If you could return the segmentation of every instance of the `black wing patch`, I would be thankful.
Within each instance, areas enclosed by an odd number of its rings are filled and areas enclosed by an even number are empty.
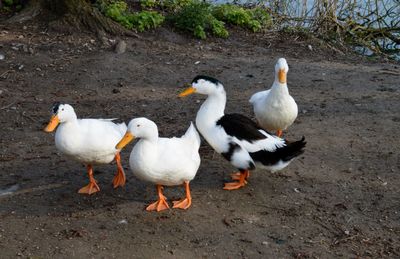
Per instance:
[[[247,117],[243,116],[244,115],[233,113],[235,114],[226,114],[217,121],[215,124],[222,127],[228,135],[238,138],[240,140],[253,141],[268,138],[259,131],[260,128],[256,123]]]

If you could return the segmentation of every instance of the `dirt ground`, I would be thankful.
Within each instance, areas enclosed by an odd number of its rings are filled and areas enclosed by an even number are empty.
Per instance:
[[[127,52],[117,55],[112,48],[114,38],[110,37],[101,41],[89,35],[62,35],[46,31],[28,24],[26,28],[0,26],[0,52],[6,56],[0,63],[0,159],[1,163],[0,186],[0,258],[177,258],[363,258],[400,257],[399,131],[400,121],[400,65],[386,61],[373,61],[324,47],[316,41],[290,36],[273,34],[257,35],[234,31],[228,40],[211,39],[199,41],[164,28],[141,35],[141,39],[127,38]],[[127,186],[113,191],[111,182],[116,169],[114,164],[95,167],[95,176],[102,191],[92,196],[78,195],[77,190],[88,182],[84,166],[61,155],[55,148],[53,135],[42,131],[49,118],[52,102],[59,101],[73,105],[79,117],[106,118],[119,118],[127,122],[134,117],[145,116],[157,122],[161,136],[179,136],[185,132],[204,98],[198,95],[179,100],[176,95],[195,75],[204,74],[216,77],[223,82],[228,94],[227,112],[238,112],[253,117],[248,99],[255,92],[272,85],[274,64],[278,57],[286,57],[290,67],[288,78],[289,89],[299,105],[299,117],[285,135],[289,139],[298,139],[304,135],[307,141],[306,152],[283,171],[275,174],[259,171],[253,173],[246,187],[236,191],[224,191],[221,187],[235,169],[203,141],[201,149],[202,162],[198,174],[191,184],[193,203],[189,211],[171,210],[160,213],[145,212],[144,207],[157,198],[154,185],[136,180],[129,169],[128,158],[132,144],[122,152],[122,161],[127,173]],[[182,187],[164,189],[169,201],[178,199],[185,193]]]

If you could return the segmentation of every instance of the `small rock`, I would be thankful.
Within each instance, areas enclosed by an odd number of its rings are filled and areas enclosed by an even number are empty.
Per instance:
[[[200,61],[197,61],[193,64],[197,65],[200,64]]]
[[[382,185],[382,186],[386,186],[388,183],[387,182],[383,182]]]
[[[28,52],[28,48],[27,45],[22,45],[22,47],[23,51],[27,53]]]
[[[19,39],[23,39],[25,37],[23,35],[19,35],[18,37]]]
[[[263,241],[262,244],[266,246],[270,245],[269,244],[269,242],[265,241]]]
[[[151,92],[155,92],[156,90],[155,89],[151,89]]]
[[[344,232],[347,236],[348,235],[350,234],[349,230],[345,230]]]
[[[0,60],[4,60],[5,59],[5,55],[1,53],[0,54]]]
[[[313,51],[313,47],[310,45],[307,46],[310,51]]]
[[[297,189],[299,188],[294,188],[294,190],[296,193],[300,193],[301,192]]]
[[[303,109],[302,112],[304,114],[306,114],[308,111],[305,109]]]
[[[24,67],[24,65],[20,65],[18,68],[18,70],[22,70]]]
[[[27,30],[27,26],[23,26],[23,30]]]
[[[0,90],[0,95],[2,95],[4,91],[2,90]]]
[[[94,39],[90,39],[90,43],[93,44],[95,43],[95,40]]]
[[[128,224],[127,220],[125,219],[121,219],[123,220],[118,221],[118,224]]]
[[[115,48],[115,51],[117,54],[121,54],[125,52],[126,50],[127,45],[125,41],[122,40],[118,42]]]
[[[41,68],[37,67],[36,70],[37,71],[41,71]]]
[[[30,54],[34,54],[34,50],[31,46],[30,48],[29,46],[28,51]]]
[[[116,94],[122,92],[118,89],[114,88],[112,91],[112,93]]]

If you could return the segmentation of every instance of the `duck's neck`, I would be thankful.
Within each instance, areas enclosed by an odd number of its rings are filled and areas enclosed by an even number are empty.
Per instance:
[[[215,126],[215,123],[224,115],[224,111],[226,103],[226,92],[222,86],[215,90],[216,91],[209,95],[205,102],[201,106],[197,114],[196,119],[196,125],[201,132],[207,128]]]
[[[287,83],[280,83],[278,79],[276,78],[271,89],[271,93],[279,95],[289,95],[288,86],[287,88]]]
[[[78,128],[79,126],[78,120],[76,115],[74,112],[74,114],[69,116],[67,120],[63,122],[64,127],[73,128]]]

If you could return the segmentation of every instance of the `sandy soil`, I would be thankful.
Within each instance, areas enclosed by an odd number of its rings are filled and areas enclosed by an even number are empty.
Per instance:
[[[363,258],[400,257],[399,131],[400,119],[400,66],[386,61],[368,61],[362,58],[326,49],[317,42],[284,35],[258,35],[234,32],[229,40],[210,39],[206,42],[198,41],[162,28],[142,35],[142,39],[126,39],[128,47],[125,54],[115,54],[107,38],[105,44],[87,35],[66,36],[48,32],[29,26],[25,29],[0,27],[0,52],[5,54],[5,60],[0,61],[0,159],[1,163],[0,186],[0,258],[114,258],[199,258],[203,257],[230,258]],[[227,111],[253,116],[248,100],[253,93],[271,85],[273,78],[273,67],[277,57],[287,57],[290,67],[288,77],[289,87],[299,106],[299,118],[285,135],[289,139],[297,139],[304,135],[308,142],[305,154],[280,173],[272,174],[262,171],[253,173],[246,188],[231,192],[222,190],[223,182],[228,180],[233,168],[203,141],[201,149],[202,163],[197,176],[192,183],[193,206],[187,211],[171,210],[161,213],[144,212],[145,206],[156,198],[155,187],[135,179],[129,170],[128,159],[132,144],[122,154],[128,180],[126,188],[113,190],[111,183],[115,170],[115,164],[95,167],[95,176],[102,190],[98,194],[87,196],[77,194],[78,189],[88,183],[84,166],[61,156],[54,147],[54,135],[41,131],[49,119],[52,102],[60,101],[72,104],[80,117],[107,118],[117,117],[127,122],[133,117],[146,116],[158,124],[161,136],[181,135],[187,128],[204,98],[200,95],[178,100],[177,94],[197,73],[214,76],[223,82],[228,93]],[[181,198],[184,188],[166,188],[165,195],[171,200]]]

